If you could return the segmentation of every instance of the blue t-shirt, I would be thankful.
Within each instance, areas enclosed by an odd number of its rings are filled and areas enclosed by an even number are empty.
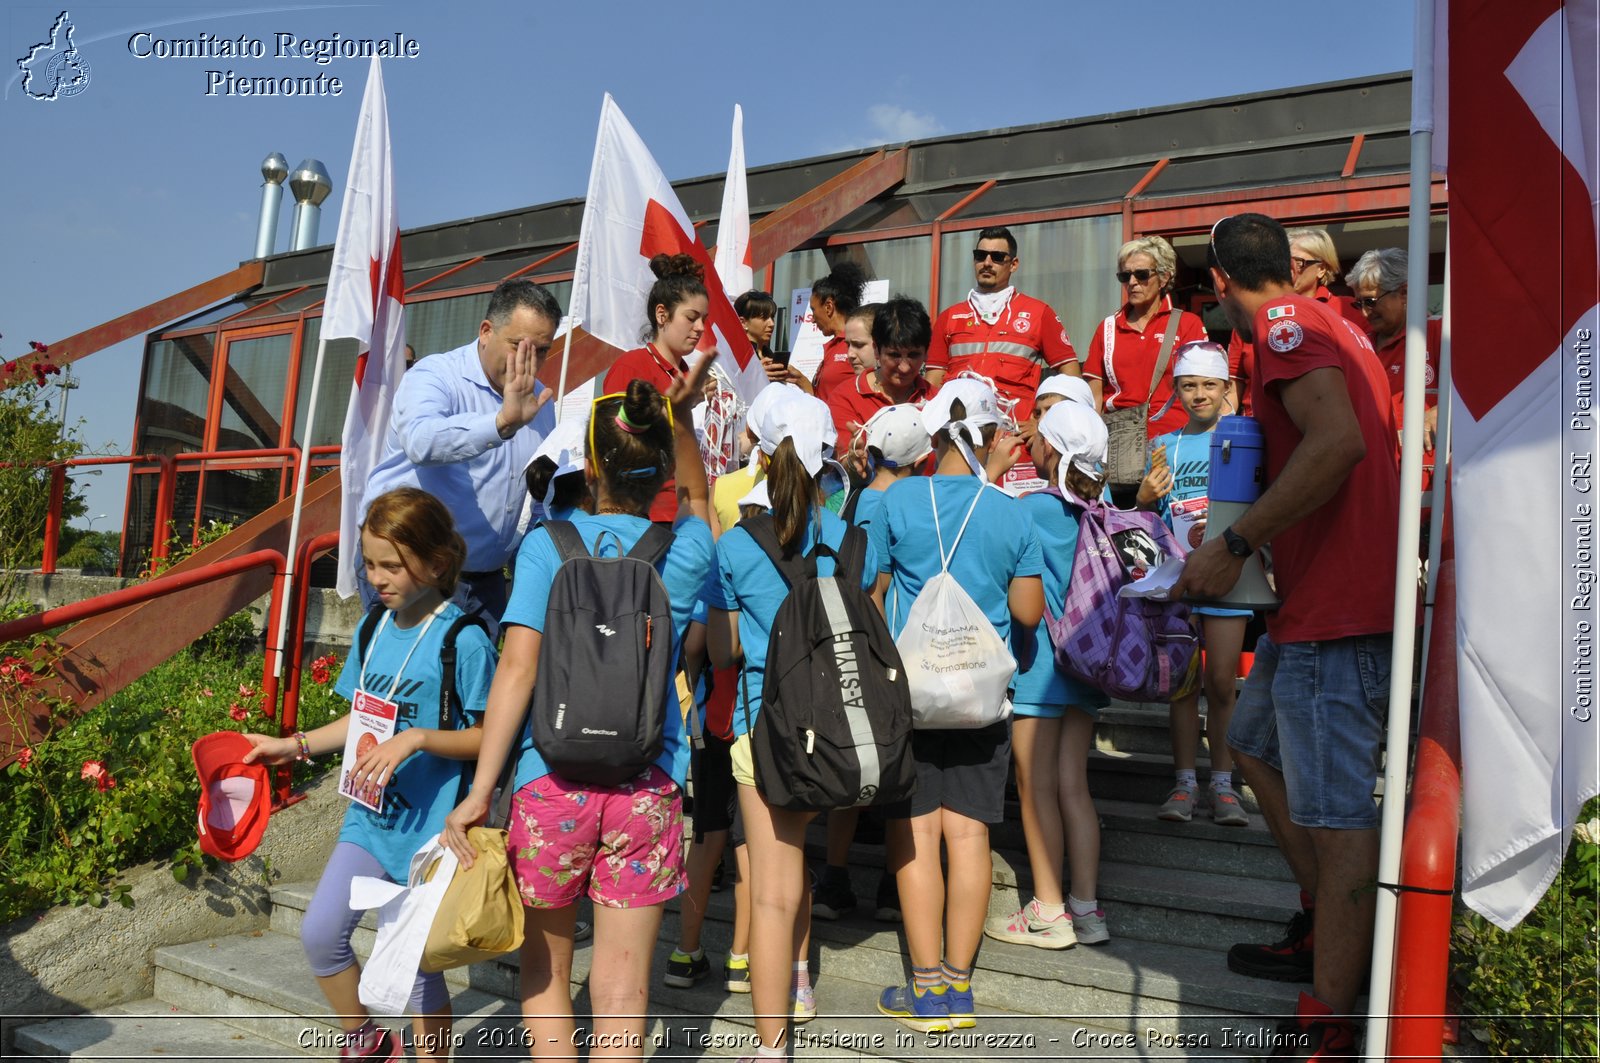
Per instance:
[[[411,857],[424,841],[443,828],[445,817],[456,805],[459,778],[465,763],[420,752],[402,762],[385,791],[382,814],[351,801],[338,840],[357,844],[377,858],[388,875],[401,883],[407,880]],[[396,627],[392,614],[373,638],[366,657],[365,688],[369,695],[387,699],[394,685],[393,699],[398,705],[396,733],[411,727],[438,728],[441,693],[440,656],[446,631],[462,612],[454,603],[446,603],[419,643],[424,626],[420,623],[406,630]],[[456,690],[473,723],[481,721],[497,660],[495,650],[481,627],[466,624],[457,635]],[[363,671],[353,646],[335,683],[335,693],[352,700]]]
[[[1176,533],[1181,530],[1174,527],[1172,502],[1192,514],[1191,520],[1204,518],[1209,485],[1210,432],[1191,434],[1180,430],[1162,435],[1153,440],[1150,447],[1152,454],[1157,446],[1166,446],[1166,458],[1173,475],[1173,489],[1159,499],[1157,512]],[[1145,473],[1149,473],[1152,464],[1147,456]],[[1192,543],[1183,542],[1185,549],[1193,549]]]
[[[1109,702],[1101,692],[1068,676],[1057,665],[1047,627],[1042,623],[1035,629],[1014,630],[1010,647],[1018,665],[1013,696],[1015,704],[1052,706],[1069,705],[1103,706]],[[1023,496],[1019,501],[1030,516],[1046,563],[1042,579],[1048,616],[1059,616],[1063,613],[1077,546],[1081,508],[1052,492],[1040,491]]]
[[[868,535],[876,548],[880,571],[892,574],[886,605],[891,632],[898,638],[913,601],[926,582],[941,571],[940,536],[948,554],[979,488],[983,492],[951,559],[949,569],[960,586],[984,612],[1002,640],[1010,637],[1009,584],[1014,577],[1041,576],[1045,567],[1040,545],[1029,515],[1020,502],[997,488],[986,488],[975,475],[936,475],[903,479],[884,492],[883,515],[872,523]],[[937,533],[934,524],[933,499],[937,499]]]
[[[735,736],[747,733],[747,720],[752,725],[759,714],[771,626],[780,606],[788,594],[788,586],[766,554],[745,529],[737,526],[725,532],[717,543],[718,580],[707,589],[710,607],[739,614],[738,633],[744,660],[738,703],[732,716]],[[837,550],[849,526],[831,511],[819,510],[821,542]],[[862,588],[870,590],[876,583],[879,560],[869,540],[863,565]],[[813,522],[801,537],[807,554],[818,541],[819,525]],[[835,570],[832,558],[817,557],[818,577],[832,576]]]
[[[697,517],[686,517],[674,526],[674,539],[660,570],[672,611],[672,659],[679,660],[683,639],[713,562],[714,549],[710,527]],[[512,592],[502,623],[520,625],[542,632],[545,625],[550,591],[562,559],[547,530],[538,526],[529,532],[518,551]],[[583,542],[598,556],[620,557],[636,544],[651,523],[647,518],[623,514],[591,515],[575,511],[570,518]],[[686,780],[690,748],[684,733],[674,685],[667,685],[663,752],[654,762],[681,787]],[[531,727],[525,725],[520,740],[514,784],[517,790],[551,771],[532,743]]]
[[[870,540],[872,525],[881,517],[886,490],[882,489],[862,488],[851,523],[867,532]]]

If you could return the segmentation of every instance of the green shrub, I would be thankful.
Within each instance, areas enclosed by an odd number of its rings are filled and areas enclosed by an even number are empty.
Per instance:
[[[263,710],[260,657],[240,658],[230,652],[195,648],[152,670],[120,693],[30,749],[5,769],[6,784],[0,792],[0,924],[40,908],[63,903],[132,902],[115,876],[140,862],[166,858],[179,881],[205,865],[196,840],[195,819],[199,788],[190,753],[191,743],[202,735],[224,729],[277,733],[277,724]],[[40,709],[35,688],[54,663],[53,644],[43,641],[0,661],[0,711],[11,716]],[[299,713],[299,728],[308,730],[343,714],[349,705],[332,693],[332,683],[317,684],[307,668]],[[326,760],[316,765],[295,765],[297,783],[331,766]]]
[[[1595,1059],[1597,1051],[1596,1015],[1600,1008],[1600,929],[1596,926],[1600,905],[1600,801],[1591,801],[1584,810],[1560,872],[1546,895],[1515,930],[1504,932],[1474,912],[1463,910],[1456,918],[1451,945],[1454,971],[1467,1031],[1496,1056],[1521,1060]]]

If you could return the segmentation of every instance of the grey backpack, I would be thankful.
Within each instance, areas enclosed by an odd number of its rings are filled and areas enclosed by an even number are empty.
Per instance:
[[[607,786],[621,784],[649,766],[663,751],[666,698],[673,682],[672,621],[669,598],[658,569],[674,538],[671,530],[653,523],[631,550],[617,557],[595,557],[570,521],[543,522],[562,559],[551,586],[532,702],[531,725],[534,745],[554,773],[573,781]],[[606,536],[615,537],[609,530],[596,537],[596,551]]]

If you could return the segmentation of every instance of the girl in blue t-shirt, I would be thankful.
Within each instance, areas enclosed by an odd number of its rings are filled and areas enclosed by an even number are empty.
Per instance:
[[[1110,936],[1096,896],[1100,843],[1099,819],[1088,790],[1087,763],[1099,711],[1110,702],[1103,693],[1069,676],[1058,666],[1046,627],[1011,640],[1019,671],[1014,688],[1013,753],[1025,837],[1034,886],[1034,899],[1011,915],[993,918],[985,926],[985,933],[994,939],[1052,949],[1107,942]],[[1032,518],[1045,558],[1044,590],[1050,615],[1062,616],[1071,580],[1083,500],[1101,497],[1108,435],[1102,418],[1088,405],[1063,400],[1052,405],[1037,421],[1030,450],[1035,469],[1058,488],[1026,495],[1020,501]],[[1070,895],[1062,887],[1063,856],[1071,872]]]
[[[976,730],[915,730],[911,739],[918,784],[909,802],[890,812],[888,835],[890,864],[896,871],[912,974],[912,983],[883,990],[878,1009],[917,1031],[935,1032],[975,1026],[971,977],[991,890],[989,825],[1001,822],[1010,745],[1009,719]],[[899,638],[910,606],[925,583],[941,571],[941,552],[953,549],[948,570],[1005,641],[1015,627],[1031,628],[1039,624],[1045,602],[1041,580],[1045,564],[1028,514],[1019,501],[986,483],[979,470],[998,478],[1025,449],[1015,435],[996,440],[1000,417],[994,390],[977,380],[958,378],[947,382],[923,410],[925,429],[933,438],[937,462],[933,477],[902,480],[884,493],[883,511],[872,526],[890,630]],[[947,850],[948,880],[941,869],[940,844]]]
[[[570,990],[576,903],[585,892],[594,901],[594,947],[589,987],[596,1044],[641,1047],[644,1042],[649,969],[667,901],[684,889],[682,799],[690,752],[674,688],[665,691],[663,750],[653,764],[619,786],[572,782],[552,772],[534,746],[526,715],[536,681],[550,592],[562,558],[546,527],[529,531],[519,550],[511,598],[502,621],[505,633],[502,663],[488,698],[482,748],[472,790],[446,819],[445,840],[470,867],[466,830],[486,817],[491,793],[508,756],[515,762],[508,840],[509,856],[525,906],[526,929],[520,957],[523,1014],[529,1037],[538,1045],[573,1045],[576,1027]],[[649,513],[665,480],[675,476],[681,505],[672,543],[658,567],[671,606],[672,659],[678,660],[698,597],[713,565],[712,534],[706,520],[708,491],[691,409],[712,359],[706,358],[690,374],[673,379],[665,396],[647,381],[634,379],[623,393],[602,396],[593,403],[584,465],[594,511],[567,514],[583,542],[598,556],[622,556],[652,527]],[[640,677],[616,676],[620,690],[632,697]]]
[[[777,568],[743,523],[725,531],[717,543],[718,578],[708,589],[709,618],[708,647],[713,665],[721,669],[741,665],[739,694],[733,715],[732,769],[749,852],[752,906],[749,965],[760,1058],[783,1058],[789,1017],[806,1020],[817,1014],[806,959],[798,950],[810,924],[803,850],[806,827],[815,814],[769,807],[756,785],[749,730],[760,715],[765,665],[772,623],[789,589]],[[848,525],[822,507],[817,478],[824,468],[823,447],[834,440],[834,428],[826,405],[814,397],[799,395],[782,398],[763,411],[763,423],[756,426],[774,530],[782,550],[805,556],[819,543],[839,549]],[[862,576],[864,590],[876,584],[877,557],[868,546]],[[834,573],[833,559],[819,555],[816,570],[821,577]]]
[[[355,788],[382,794],[380,813],[352,801],[337,842],[302,922],[302,938],[310,966],[347,1036],[340,1057],[392,1061],[404,1055],[392,1032],[373,1023],[359,998],[360,971],[349,941],[363,913],[349,908],[350,880],[359,875],[405,882],[413,853],[440,829],[457,796],[463,764],[477,755],[482,733],[479,724],[495,667],[495,650],[480,625],[467,624],[458,629],[455,686],[467,718],[438,730],[442,678],[439,661],[445,635],[462,611],[450,601],[466,557],[466,548],[442,502],[420,489],[405,486],[382,494],[371,503],[360,531],[365,574],[384,609],[364,658],[350,654],[334,687],[345,698],[377,699],[395,706],[395,733],[343,767]],[[452,1014],[443,974],[418,974],[411,1002],[417,1059],[448,1060]],[[279,738],[249,733],[254,748],[245,761],[282,764],[344,749],[350,714],[312,731]]]
[[[1137,494],[1138,508],[1157,510],[1186,549],[1199,547],[1204,533],[1208,503],[1210,437],[1222,415],[1232,412],[1228,397],[1229,373],[1226,350],[1214,342],[1196,341],[1181,347],[1174,363],[1174,395],[1190,416],[1186,427],[1153,440],[1151,458]],[[1238,667],[1250,611],[1198,605],[1191,611],[1200,618],[1204,650],[1203,687],[1207,703],[1206,731],[1211,765],[1209,783],[1212,820],[1221,825],[1246,826],[1250,820],[1232,783],[1232,757],[1225,738],[1236,698]],[[1175,773],[1174,785],[1156,815],[1163,820],[1186,822],[1193,818],[1198,792],[1196,767],[1199,732],[1199,689],[1192,689],[1170,702],[1170,727]]]

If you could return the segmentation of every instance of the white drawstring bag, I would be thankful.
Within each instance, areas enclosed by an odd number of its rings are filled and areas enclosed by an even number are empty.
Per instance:
[[[441,901],[456,872],[458,860],[454,852],[442,844],[438,835],[434,835],[412,856],[407,885],[374,877],[358,876],[351,880],[350,908],[359,911],[379,908],[379,924],[374,949],[362,969],[358,996],[363,1005],[378,1015],[400,1015],[407,1011],[431,928]]]
[[[981,483],[948,553],[944,549],[932,479],[929,484],[935,530],[939,540],[941,571],[926,583],[910,605],[905,626],[896,642],[909,682],[914,728],[922,730],[982,728],[1008,718],[1012,710],[1007,695],[1016,670],[1015,659],[984,613],[949,572],[949,565],[987,485]]]

